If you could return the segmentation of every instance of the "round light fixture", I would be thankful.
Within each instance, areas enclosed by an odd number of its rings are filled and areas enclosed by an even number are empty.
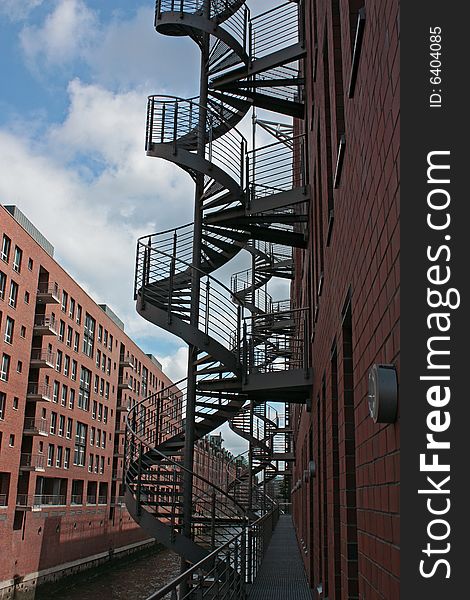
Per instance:
[[[398,386],[396,370],[393,365],[381,365],[375,364],[369,369],[368,390],[369,413],[375,423],[394,423],[397,417],[398,401]]]

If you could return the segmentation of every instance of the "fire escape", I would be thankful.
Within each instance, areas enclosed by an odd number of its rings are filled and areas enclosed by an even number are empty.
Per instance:
[[[262,557],[265,527],[272,525],[280,509],[268,492],[293,458],[292,440],[287,418],[280,418],[267,403],[284,404],[307,402],[312,376],[308,350],[309,307],[294,306],[290,299],[274,300],[268,290],[271,278],[293,278],[293,250],[307,247],[306,224],[310,191],[305,171],[305,137],[294,133],[293,126],[259,119],[257,124],[273,136],[273,143],[248,150],[248,140],[235,128],[253,106],[297,118],[303,117],[302,90],[299,63],[303,56],[303,5],[290,1],[253,18],[248,7],[241,0],[157,0],[155,26],[160,34],[191,37],[201,50],[201,83],[200,96],[188,99],[150,95],[147,108],[146,155],[174,163],[187,172],[195,182],[194,222],[140,238],[137,246],[135,288],[137,310],[146,320],[182,338],[189,346],[188,377],[144,400],[130,410],[127,423],[125,461],[126,504],[131,515],[148,533],[183,557],[183,573],[176,583],[181,598],[214,586],[228,586],[233,598],[245,598],[245,587],[255,576]],[[222,490],[193,470],[193,443],[226,423],[250,444],[246,459],[238,458],[236,475]],[[212,275],[244,250],[250,254],[251,268],[234,274],[227,285]],[[162,590],[151,598],[162,598],[177,587]]]

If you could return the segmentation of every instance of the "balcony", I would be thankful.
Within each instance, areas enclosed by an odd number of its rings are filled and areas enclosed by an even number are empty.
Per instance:
[[[20,457],[20,471],[45,472],[44,463],[44,456],[40,454],[32,454],[22,453]]]
[[[60,304],[60,292],[58,284],[54,283],[45,282],[43,283],[39,283],[36,297],[37,303],[42,304]]]
[[[132,381],[130,377],[120,377],[118,381],[118,389],[123,390],[125,389],[132,390]]]
[[[82,505],[83,503],[83,496],[80,494],[76,494],[71,496],[71,504],[74,505]]]
[[[119,367],[133,367],[134,363],[133,364],[133,359],[129,353],[125,354],[126,353],[122,353],[120,356]]]
[[[51,402],[51,386],[44,384],[40,384],[33,382],[29,382],[27,388],[26,399],[30,401],[38,401]]]
[[[23,435],[34,436],[38,435],[41,436],[48,436],[46,418],[26,417],[25,416]]]
[[[16,509],[26,511],[41,511],[44,506],[65,506],[65,495],[49,495],[37,494],[33,495],[27,494],[18,494],[16,502]]]
[[[57,322],[55,318],[51,316],[41,315],[37,315],[34,322],[33,333],[36,335],[57,335]]]
[[[55,356],[53,352],[40,348],[33,348],[31,353],[31,357],[30,366],[34,368],[54,368],[54,364]]]

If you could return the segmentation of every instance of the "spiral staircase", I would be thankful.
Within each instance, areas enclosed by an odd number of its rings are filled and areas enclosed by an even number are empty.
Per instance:
[[[302,81],[287,71],[302,55],[301,42],[288,39],[270,55],[260,43],[266,23],[271,18],[278,28],[280,19],[271,10],[261,19],[251,17],[249,9],[239,0],[157,0],[155,26],[164,35],[189,36],[202,47],[209,34],[210,48],[207,72],[211,80],[207,102],[168,96],[150,96],[147,105],[146,155],[166,160],[185,170],[201,189],[202,226],[198,230],[193,223],[138,239],[134,290],[138,314],[198,349],[189,377],[137,403],[128,414],[125,455],[126,505],[131,515],[149,534],[182,556],[192,566],[244,531],[254,519],[274,506],[264,498],[254,513],[237,478],[222,490],[182,462],[188,427],[194,427],[194,440],[200,439],[226,422],[246,439],[250,401],[263,425],[263,439],[251,439],[255,467],[267,480],[278,474],[272,446],[277,426],[266,415],[265,401],[304,402],[308,399],[312,374],[307,351],[308,308],[273,301],[265,288],[272,277],[292,277],[292,248],[306,248],[307,238],[305,227],[310,192],[305,172],[304,137],[291,135],[287,144],[284,139],[249,151],[247,141],[235,128],[253,104],[265,107],[270,100],[272,109],[299,116],[301,108],[298,92]],[[244,249],[252,256],[252,269],[235,275],[230,288],[212,275]],[[247,578],[237,559],[222,558],[224,577],[233,576],[242,588]],[[188,472],[192,479],[191,534],[185,529],[184,488]],[[194,423],[186,423],[186,409],[192,393],[191,380],[196,377],[196,407]],[[301,12],[295,3],[288,3],[289,15],[293,5],[297,16]],[[194,264],[195,247],[200,255]]]

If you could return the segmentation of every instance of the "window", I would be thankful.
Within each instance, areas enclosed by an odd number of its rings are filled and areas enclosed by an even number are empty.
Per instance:
[[[31,272],[33,269],[33,260],[34,259],[30,258],[28,260],[28,268]]]
[[[56,464],[56,468],[61,468],[62,466],[63,448],[62,446],[58,446],[57,449]]]
[[[68,296],[67,292],[63,291],[62,290],[62,295],[61,310],[66,313],[68,301]]]
[[[103,404],[99,403],[98,408],[98,420],[100,421],[102,420],[103,410]]]
[[[103,396],[104,394],[104,381],[102,378],[100,381],[100,395]]]
[[[20,335],[23,338],[27,337],[26,336],[26,328],[25,326],[21,326]]]
[[[56,369],[59,373],[62,369],[62,364],[63,354],[61,350],[57,350],[56,367]]]
[[[81,324],[82,316],[82,308],[78,303],[77,307],[76,318],[76,322],[77,324]]]
[[[97,350],[96,357],[96,367],[98,368],[100,367],[101,359],[101,351],[99,350]]]
[[[82,366],[81,368],[80,383],[78,403],[78,407],[84,410],[89,410],[90,393],[91,371],[86,368]]]
[[[10,284],[9,303],[10,307],[16,308],[17,304],[18,292],[18,284],[12,280]]]
[[[72,360],[72,366],[71,375],[71,379],[75,381],[77,377],[77,362],[76,360]]]
[[[4,234],[3,237],[1,255],[2,260],[6,262],[10,261],[9,260],[11,245],[11,241],[9,237]]]
[[[96,445],[98,447],[100,447],[101,443],[101,429],[99,429],[97,430]]]
[[[70,464],[70,448],[65,448],[64,463],[64,469],[68,469]]]
[[[93,446],[94,446],[95,442],[95,427],[91,427],[90,434],[90,445]]]
[[[66,385],[63,385],[62,387],[61,404],[62,406],[66,406],[67,404],[67,397],[68,389]]]
[[[50,432],[51,435],[55,435],[56,434],[57,424],[57,413],[55,412],[51,412]]]
[[[109,399],[109,394],[110,386],[109,382],[106,382],[105,387],[105,398],[108,399]]]
[[[76,432],[74,454],[74,465],[80,466],[84,466],[85,462],[85,449],[87,433],[87,425],[78,421],[77,420],[76,427]]]
[[[53,466],[54,456],[54,446],[53,444],[49,444],[48,449],[48,453],[47,466],[49,467]]]
[[[58,435],[62,437],[64,436],[65,424],[65,419],[64,415],[59,415],[59,422],[58,431]]]
[[[0,392],[0,420],[3,420],[5,417],[6,396],[7,395],[3,392]]]
[[[30,295],[28,291],[25,291],[24,294],[24,300],[25,304],[29,304],[30,300]]]
[[[99,469],[99,455],[95,455],[95,465],[94,472],[97,473],[98,473]]]
[[[105,329],[104,328],[104,332],[103,341],[104,345],[107,346],[108,340],[108,331]]]
[[[86,314],[84,327],[83,342],[83,351],[87,356],[91,358],[93,357],[94,345],[95,321],[87,312]]]
[[[88,470],[89,472],[93,472],[94,456],[94,454],[90,453],[89,455],[89,459]]]
[[[106,447],[106,433],[107,432],[103,431],[102,439],[102,443],[101,445],[104,450]]]
[[[97,395],[99,388],[99,376],[95,374],[94,379],[94,391]]]
[[[103,474],[104,472],[104,457],[100,457],[100,474]]]
[[[109,336],[109,347],[108,345],[109,350],[112,350],[113,341],[113,337],[111,333]]]
[[[19,400],[19,398],[18,397],[14,397],[13,402],[13,408],[14,410],[18,410]]]
[[[22,369],[23,365],[22,361],[19,360],[17,363],[17,373],[22,373]]]
[[[59,333],[59,339],[62,343],[64,341],[65,327],[65,322],[62,320],[60,320]]]
[[[0,370],[0,380],[7,382],[9,377],[10,360],[10,356],[4,353],[2,356],[2,358]]]
[[[72,434],[72,430],[73,422],[72,418],[68,418],[67,421],[66,437],[67,439],[71,439]]]
[[[53,386],[53,401],[54,403],[58,403],[59,391],[59,383],[58,381],[54,381]]]
[[[69,311],[69,316],[72,320],[74,318],[75,312],[75,300],[72,298],[70,298]]]
[[[5,294],[7,277],[6,276],[1,270],[0,273],[0,299],[4,300]]]
[[[9,344],[12,344],[13,340],[14,325],[14,321],[9,315],[6,319],[5,331],[4,336],[4,341]]]
[[[70,389],[69,400],[69,408],[72,409],[74,408],[75,400],[75,391],[74,389]]]
[[[80,337],[78,332],[75,332],[74,343],[74,351],[78,352],[79,351],[79,347]]]
[[[100,342],[102,341],[103,333],[103,329],[102,325],[99,325],[98,328],[98,341]]]
[[[13,264],[13,268],[18,274],[21,270],[22,254],[23,254],[21,249],[17,246],[15,246],[14,259]]]
[[[65,355],[64,366],[64,375],[68,377],[70,368],[70,357],[67,355]]]
[[[67,337],[66,342],[67,346],[71,347],[72,346],[73,330],[71,326],[68,326],[67,333]]]
[[[106,405],[104,408],[104,417],[103,419],[104,423],[107,423],[108,417],[108,408]]]
[[[106,356],[107,355],[103,354],[102,361],[101,369],[104,373],[106,369]]]
[[[41,440],[39,443],[38,449],[38,453],[40,454],[43,454],[44,444]]]
[[[15,443],[15,436],[14,434],[10,434],[9,439],[9,445],[10,447],[14,447]]]
[[[95,419],[96,419],[97,411],[97,401],[93,401],[92,410],[92,418]]]

